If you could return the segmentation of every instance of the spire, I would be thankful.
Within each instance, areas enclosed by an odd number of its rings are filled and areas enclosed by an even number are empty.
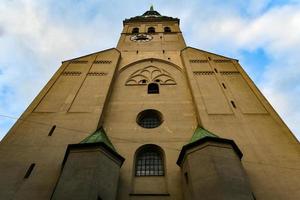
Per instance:
[[[151,5],[150,8],[151,9],[147,11],[141,16],[144,17],[162,17],[160,13],[154,10],[153,5]]]
[[[153,5],[150,6],[150,11],[154,11]]]
[[[148,22],[153,21],[151,22],[164,21],[174,21],[178,23],[179,23],[179,19],[177,18],[170,17],[161,15],[158,11],[154,10],[154,9],[153,5],[151,5],[149,10],[148,10],[144,13],[141,15],[137,16],[127,19],[124,20],[123,23],[132,22],[139,22],[143,21],[144,22]]]

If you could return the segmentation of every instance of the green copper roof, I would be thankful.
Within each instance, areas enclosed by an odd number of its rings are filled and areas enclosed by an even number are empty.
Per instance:
[[[195,142],[205,137],[218,137],[218,136],[201,127],[198,127],[195,131],[190,141],[188,142],[191,143]]]
[[[161,14],[158,12],[154,10],[153,5],[151,5],[150,10],[146,11],[141,17],[161,17]]]
[[[101,128],[97,130],[92,134],[86,138],[82,141],[79,143],[96,143],[101,142],[105,144],[113,150],[116,151],[114,147],[109,139],[106,134],[103,128],[101,126]]]
[[[179,23],[179,19],[177,18],[170,17],[161,15],[160,13],[155,10],[154,9],[152,5],[151,5],[150,9],[143,14],[135,17],[133,17],[129,19],[125,19],[123,22],[123,23],[132,22],[138,22],[161,21],[175,21]]]
[[[150,11],[154,11],[153,5],[150,6]]]

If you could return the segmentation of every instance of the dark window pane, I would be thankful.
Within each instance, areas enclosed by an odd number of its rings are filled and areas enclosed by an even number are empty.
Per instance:
[[[148,149],[148,150],[141,151],[137,156],[136,167],[136,176],[163,176],[164,174],[164,170],[161,153],[159,151],[155,150]]]

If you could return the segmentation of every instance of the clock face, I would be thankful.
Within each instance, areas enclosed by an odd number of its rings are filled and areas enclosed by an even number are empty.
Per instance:
[[[133,41],[138,42],[147,42],[151,40],[152,40],[153,37],[151,35],[145,34],[139,34],[131,36],[131,38],[129,38]]]

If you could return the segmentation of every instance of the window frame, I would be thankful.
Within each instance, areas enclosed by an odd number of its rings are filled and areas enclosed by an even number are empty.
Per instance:
[[[137,150],[135,155],[134,166],[134,176],[137,177],[164,177],[166,173],[165,164],[165,160],[164,151],[159,146],[152,144],[146,144],[148,145],[144,145]],[[160,159],[156,159],[152,160],[153,163],[150,166],[150,162],[151,160],[147,160],[149,161],[147,166],[146,160],[147,161],[146,159],[139,159],[139,157],[143,157],[142,156],[147,153],[156,153]],[[145,161],[145,165],[139,165],[139,161]],[[150,172],[151,168],[155,170],[157,170],[152,173]],[[154,161],[158,161],[159,160],[161,161],[157,163],[157,166],[154,162]],[[138,168],[141,168],[139,173]],[[152,155],[145,155],[149,157]],[[148,171],[147,172],[147,168],[148,166]],[[140,172],[144,171],[143,173]]]
[[[170,27],[166,26],[165,28],[164,26],[164,33],[171,33],[172,32]]]
[[[142,111],[137,115],[136,122],[140,127],[147,129],[153,129],[159,127],[163,122],[163,118],[161,112],[157,111],[159,110],[149,109],[147,109]],[[157,124],[153,126],[148,126],[144,124],[146,123],[150,124],[153,122],[146,122],[142,121],[146,118],[150,118],[148,119],[152,118],[150,117],[158,119],[157,120]]]
[[[133,28],[131,33],[134,34],[138,34],[139,32],[139,28],[137,27],[135,27]]]
[[[156,33],[155,27],[151,27],[153,26],[149,27],[148,26],[147,33]]]
[[[147,89],[147,93],[150,94],[159,94],[159,84],[158,83],[160,82],[152,82],[148,84]]]

